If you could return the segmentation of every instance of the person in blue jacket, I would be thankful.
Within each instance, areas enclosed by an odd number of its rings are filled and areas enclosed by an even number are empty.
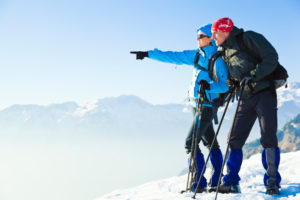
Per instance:
[[[208,24],[199,28],[197,32],[198,49],[190,50],[185,50],[180,52],[168,51],[163,51],[156,49],[148,51],[135,51],[130,53],[136,54],[136,58],[141,60],[147,57],[158,61],[180,65],[189,65],[194,66],[192,81],[189,90],[189,96],[190,102],[194,116],[197,115],[196,103],[199,97],[198,91],[200,86],[205,89],[206,102],[203,106],[200,118],[200,124],[197,116],[194,120],[186,138],[185,147],[188,154],[192,152],[192,141],[195,125],[198,126],[196,134],[197,141],[196,152],[196,158],[195,163],[197,167],[196,178],[197,183],[205,163],[203,154],[202,154],[198,144],[202,141],[205,146],[212,149],[210,159],[214,170],[210,182],[210,191],[214,191],[217,185],[223,160],[222,154],[217,140],[215,140],[214,144],[211,148],[212,141],[215,135],[212,121],[217,112],[215,108],[212,104],[218,100],[218,94],[227,92],[228,90],[227,80],[228,74],[227,67],[221,57],[216,60],[213,69],[213,77],[209,76],[208,70],[209,58],[217,52],[217,47],[215,43],[211,38],[212,34],[211,29],[212,24]],[[203,177],[196,192],[202,192],[206,190],[207,185],[207,181],[205,177]],[[191,188],[194,193],[197,184],[196,181]]]

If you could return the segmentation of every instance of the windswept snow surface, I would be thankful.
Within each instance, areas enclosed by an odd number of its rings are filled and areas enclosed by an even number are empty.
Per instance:
[[[300,164],[300,151],[281,154],[280,172],[282,177],[281,188],[281,195],[277,196],[265,195],[265,188],[263,184],[263,180],[264,170],[261,163],[261,155],[257,154],[251,157],[243,162],[241,172],[240,171],[241,181],[240,183],[242,194],[218,194],[218,199],[227,200],[239,199],[246,200],[259,200],[263,199],[269,200],[273,199],[284,200],[288,199],[293,200],[300,200],[300,172],[299,168]],[[185,200],[190,199],[194,195],[191,193],[183,194],[179,194],[180,190],[185,189],[187,175],[170,178],[158,181],[150,182],[134,188],[125,190],[118,190],[97,199],[98,200]],[[215,193],[204,193],[202,194],[197,194],[196,199],[202,199],[209,200],[215,198]],[[206,178],[210,174],[210,170],[206,170]]]

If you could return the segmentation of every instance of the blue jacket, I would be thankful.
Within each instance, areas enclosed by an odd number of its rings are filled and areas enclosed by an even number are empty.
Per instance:
[[[210,90],[205,92],[210,102],[211,102],[218,97],[218,93],[224,93],[228,91],[228,86],[226,82],[228,75],[227,67],[225,63],[220,56],[216,61],[214,67],[214,76],[217,77],[216,81],[209,78],[208,72],[201,70],[197,67],[194,67],[192,81],[189,90],[189,96],[191,104],[196,107],[195,100],[198,99],[199,81],[203,80],[207,81],[210,85]],[[185,64],[194,66],[195,56],[198,50],[197,49],[193,50],[187,50],[180,52],[167,51],[163,51],[156,49],[148,51],[149,58],[159,61],[179,65]],[[217,47],[213,40],[211,45],[204,47],[200,49],[200,57],[198,63],[201,66],[208,69],[209,58],[215,53],[217,52]],[[205,106],[210,106],[209,104]]]

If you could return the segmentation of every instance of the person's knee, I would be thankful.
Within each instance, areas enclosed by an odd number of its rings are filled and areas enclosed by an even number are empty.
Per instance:
[[[213,145],[211,144],[206,143],[208,144],[205,144],[203,145],[209,149],[215,150],[220,148],[220,147],[217,141],[215,141]]]
[[[276,135],[275,137],[273,137],[261,138],[261,144],[263,148],[274,148],[278,147],[278,140]]]
[[[186,142],[185,145],[185,149],[187,154],[188,154],[194,150],[191,148],[195,148],[194,145],[190,144],[192,143]],[[197,144],[196,149],[197,152],[201,152],[199,145],[200,144]]]
[[[237,150],[242,149],[244,144],[245,143],[243,143],[239,141],[230,141],[229,144],[230,149]]]
[[[262,134],[260,141],[263,148],[276,148],[278,145],[278,139],[276,133],[276,131],[271,131],[273,132],[269,132]]]
[[[187,154],[191,152],[191,144],[187,142],[186,142],[184,147],[185,147]]]

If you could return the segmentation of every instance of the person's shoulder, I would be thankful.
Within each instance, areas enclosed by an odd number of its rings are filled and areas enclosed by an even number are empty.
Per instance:
[[[264,36],[260,33],[256,32],[252,30],[248,30],[244,32],[243,33],[243,39],[259,38],[263,37]]]

